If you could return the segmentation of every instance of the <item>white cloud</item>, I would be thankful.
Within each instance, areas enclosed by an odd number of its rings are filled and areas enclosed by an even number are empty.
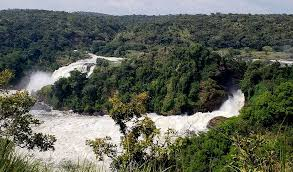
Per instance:
[[[17,8],[44,9],[53,10],[76,11],[88,11],[97,12],[120,15],[127,14],[171,14],[186,13],[190,14],[203,13],[213,13],[217,12],[228,13],[293,13],[293,0],[0,0],[0,9]]]

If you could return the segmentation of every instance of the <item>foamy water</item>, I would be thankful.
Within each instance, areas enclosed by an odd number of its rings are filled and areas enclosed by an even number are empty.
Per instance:
[[[66,66],[64,66],[51,73],[40,71],[35,72],[30,75],[30,80],[26,88],[30,93],[34,91],[40,90],[42,87],[53,84],[61,78],[66,78],[70,76],[70,72],[77,70],[83,73],[87,73],[87,76],[90,76],[93,72],[95,68],[96,62],[98,58],[107,60],[113,63],[117,63],[123,60],[123,58],[112,57],[108,57],[98,56],[94,54],[88,53],[91,58],[79,60]]]
[[[179,134],[183,134],[187,131],[191,131],[195,132],[206,131],[208,122],[215,117],[219,116],[228,117],[226,118],[232,117],[238,115],[240,110],[244,105],[245,99],[244,94],[239,90],[237,91],[233,92],[232,96],[230,96],[228,100],[223,103],[219,110],[218,110],[211,112],[198,112],[193,115],[189,116],[185,115],[175,116],[161,116],[154,113],[148,115],[155,123],[157,127],[161,129],[161,132],[165,132],[170,128],[176,130]]]
[[[25,149],[20,149],[21,152],[29,155],[48,164],[52,164],[53,166],[57,167],[64,162],[69,161],[76,163],[77,162],[82,162],[85,160],[98,163],[97,164],[102,166],[109,167],[110,159],[106,157],[105,162],[97,162],[91,148],[86,145],[86,140],[100,137],[111,136],[113,140],[113,143],[119,143],[121,134],[120,135],[119,127],[115,125],[115,122],[108,116],[99,117],[89,116],[84,116],[77,114],[68,112],[56,111],[55,110],[51,112],[39,111],[31,111],[31,113],[38,119],[44,122],[44,123],[34,129],[35,131],[50,134],[55,135],[57,140],[55,144],[55,151],[40,152],[37,150],[29,151]]]
[[[269,60],[269,62],[273,63],[278,62],[282,65],[280,66],[286,66],[284,65],[292,66],[293,64],[293,60],[287,60],[281,59],[278,59],[274,60]],[[252,61],[267,61],[264,59],[252,59]]]
[[[50,112],[38,111],[30,111],[34,116],[44,122],[39,127],[35,128],[36,131],[55,135],[57,139],[55,146],[55,151],[40,152],[36,151],[28,152],[36,158],[48,163],[51,163],[57,165],[64,161],[70,161],[75,162],[86,159],[90,161],[96,161],[91,148],[85,144],[86,140],[101,137],[110,136],[115,144],[119,145],[121,135],[119,128],[109,116],[103,116],[99,117],[93,116],[83,116],[76,114],[67,112],[55,111]],[[239,114],[239,110],[244,106],[244,94],[239,90],[234,92],[232,96],[230,96],[228,100],[224,102],[220,109],[216,111],[204,113],[200,112],[190,116],[160,116],[156,114],[147,114],[155,123],[162,133],[166,132],[169,129],[173,129],[182,135],[187,131],[197,132],[206,131],[209,120],[217,116],[231,117]],[[104,164],[107,168],[110,163],[110,159],[108,159],[98,164]],[[22,151],[27,153],[26,149]]]
[[[76,62],[70,64],[70,65],[62,67],[55,71],[54,72],[52,75],[52,80],[55,82],[61,78],[66,78],[70,76],[70,72],[74,70],[77,70],[83,73],[88,73],[88,76],[90,76],[93,72],[98,58],[107,60],[111,62],[115,63],[119,62],[123,60],[123,58],[111,57],[98,56],[94,54],[90,53],[88,55],[92,58],[80,60]]]

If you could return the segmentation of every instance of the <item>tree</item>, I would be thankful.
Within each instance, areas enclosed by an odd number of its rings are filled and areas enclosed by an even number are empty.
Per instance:
[[[8,85],[9,82],[13,76],[13,73],[9,70],[5,69],[4,71],[0,72],[0,88]]]
[[[261,49],[266,52],[265,53],[267,56],[268,54],[268,53],[273,51],[273,48],[269,46],[265,46]]]
[[[117,94],[115,94],[113,98],[110,99],[110,103],[112,104],[112,107],[110,111],[110,115],[114,121],[118,124],[122,133],[125,134],[126,130],[126,123],[132,119],[134,117],[141,117],[142,114],[146,113],[146,103],[148,98],[148,94],[145,92],[135,96],[134,97],[129,103],[123,103],[119,98]]]
[[[88,140],[87,144],[91,146],[98,160],[103,160],[105,155],[109,157],[113,160],[112,167],[123,171],[129,171],[134,166],[142,167],[145,162],[149,160],[155,160],[160,164],[164,164],[166,168],[170,167],[169,165],[175,163],[174,155],[176,151],[179,151],[182,144],[178,139],[174,144],[172,139],[177,133],[170,129],[163,137],[160,137],[160,131],[156,127],[155,123],[151,119],[145,115],[145,105],[147,98],[147,93],[142,93],[133,97],[133,99],[128,103],[123,103],[116,95],[111,99],[112,109],[110,112],[112,118],[119,125],[123,135],[121,139],[121,145],[122,151],[118,153],[117,145],[111,144],[111,138],[107,137],[103,138],[97,138],[94,140]],[[161,138],[163,142],[157,142]],[[125,123],[129,122],[128,125]]]

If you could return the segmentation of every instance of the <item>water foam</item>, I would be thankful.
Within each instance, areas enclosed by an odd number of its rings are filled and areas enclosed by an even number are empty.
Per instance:
[[[79,60],[66,66],[64,66],[51,73],[40,71],[35,72],[31,74],[29,78],[29,82],[26,87],[26,88],[30,93],[36,91],[40,90],[42,87],[53,84],[61,78],[66,78],[70,76],[70,72],[77,70],[83,73],[87,73],[88,78],[91,75],[95,69],[96,61],[99,58],[104,59],[114,63],[117,63],[123,60],[123,58],[109,57],[98,56],[94,54],[88,53],[91,58]]]
[[[56,136],[57,140],[55,147],[55,151],[40,152],[36,151],[31,152],[34,156],[36,158],[48,163],[52,163],[56,165],[63,161],[71,161],[75,162],[79,160],[83,160],[85,158],[90,161],[96,161],[93,153],[90,147],[85,144],[86,140],[101,137],[110,136],[115,144],[119,145],[120,141],[121,133],[119,132],[119,128],[108,115],[99,117],[93,116],[82,116],[74,113],[58,111],[47,112],[41,111],[30,111],[34,116],[44,122],[44,123],[35,129],[39,132],[48,133]],[[166,132],[170,128],[178,132],[178,134],[183,134],[187,131],[197,132],[206,131],[209,120],[217,116],[231,117],[239,114],[239,110],[244,106],[244,94],[239,90],[234,92],[232,96],[230,96],[228,100],[224,102],[220,109],[212,112],[208,112],[204,113],[200,112],[190,116],[162,116],[152,113],[146,115],[153,120],[158,128],[160,128],[162,133]],[[111,160],[106,159],[106,161],[102,162],[107,168]],[[25,149],[21,151],[27,152]]]

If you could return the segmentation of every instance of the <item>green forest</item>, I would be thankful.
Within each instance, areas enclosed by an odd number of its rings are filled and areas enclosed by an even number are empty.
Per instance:
[[[155,51],[161,48],[179,46],[187,46],[192,42],[198,43],[206,47],[209,47],[215,50],[225,48],[261,50],[266,46],[270,46],[276,51],[292,51],[293,37],[293,15],[248,15],[222,14],[218,13],[209,15],[179,15],[157,16],[143,16],[137,15],[125,16],[96,15],[93,13],[73,13],[33,10],[1,10],[0,15],[0,69],[11,68],[14,72],[16,77],[22,76],[23,72],[32,68],[52,70],[83,57],[83,54],[74,54],[71,50],[89,51],[101,55],[124,56],[136,56],[144,52],[150,52]]]
[[[76,71],[71,72],[71,77],[62,78],[53,84],[42,88],[33,98],[27,93],[17,93],[11,96],[0,96],[0,170],[20,172],[33,171],[55,171],[42,163],[17,155],[15,145],[41,151],[54,150],[55,136],[32,132],[32,127],[41,123],[28,113],[36,101],[43,101],[60,110],[71,110],[86,115],[109,115],[118,125],[122,135],[122,153],[118,154],[116,145],[112,144],[109,137],[87,140],[85,144],[91,147],[98,161],[104,160],[104,154],[112,159],[111,167],[113,171],[129,172],[144,171],[149,172],[164,171],[193,172],[219,171],[236,172],[261,171],[292,172],[293,161],[293,66],[282,65],[278,62],[258,61],[246,60],[257,57],[275,59],[286,56],[287,60],[293,56],[293,15],[251,15],[229,14],[146,16],[141,15],[117,16],[78,12],[73,13],[36,10],[1,10],[0,15],[0,87],[2,92],[14,85],[24,76],[31,71],[36,70],[52,71],[80,59],[87,58],[87,51],[99,55],[121,57],[126,58],[119,65],[98,58],[95,70],[89,78],[83,73]],[[185,114],[190,115],[200,111],[204,112],[217,110],[228,97],[232,89],[241,89],[246,98],[245,105],[240,112],[239,116],[219,121],[206,132],[189,134],[174,138],[175,132],[170,129],[165,135],[164,144],[159,144],[156,140],[160,132],[151,119],[144,115],[149,112],[155,112],[164,116]],[[64,167],[63,171],[104,171],[89,164],[79,164],[75,166]],[[126,123],[138,117],[133,127],[127,129]]]
[[[71,74],[71,77],[61,79],[52,86],[44,87],[38,94],[40,99],[54,106],[55,108],[72,109],[78,112],[83,112],[88,113],[99,112],[104,113],[109,110],[109,98],[117,93],[124,102],[129,101],[133,96],[142,92],[147,92],[150,98],[148,102],[147,112],[156,112],[165,115],[170,115],[186,113],[191,114],[200,111],[212,111],[220,107],[223,101],[228,98],[229,87],[226,83],[233,79],[238,80],[242,77],[245,68],[245,64],[238,63],[234,59],[224,58],[202,46],[197,44],[186,47],[166,48],[134,58],[124,61],[120,66],[108,64],[107,61],[98,59],[97,68],[90,78],[86,78],[86,74],[75,71]]]

